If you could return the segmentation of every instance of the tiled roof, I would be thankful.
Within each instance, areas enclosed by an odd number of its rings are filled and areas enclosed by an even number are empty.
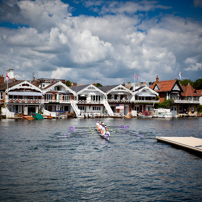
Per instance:
[[[188,83],[189,84],[185,87],[186,86],[181,86],[183,90],[184,91],[180,94],[183,96],[188,97],[195,97],[193,96],[197,97],[201,95],[199,95],[199,92],[198,92]]]
[[[202,96],[202,90],[196,90],[199,96]]]
[[[16,81],[8,82],[8,88],[10,88],[24,81],[25,80],[14,80]],[[7,82],[2,83],[4,84],[0,84],[0,90],[1,90],[5,91],[7,88]]]
[[[154,90],[157,92],[167,92],[171,91],[177,81],[177,79],[173,79],[175,80],[169,80],[154,82],[152,86],[150,86],[150,87],[153,91],[156,85],[157,85],[159,90]]]

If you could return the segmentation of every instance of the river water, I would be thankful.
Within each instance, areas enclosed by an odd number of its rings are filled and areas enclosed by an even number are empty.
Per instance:
[[[118,202],[127,201],[202,201],[202,157],[196,155],[180,149],[175,148],[167,144],[156,141],[156,136],[190,136],[202,138],[202,118],[160,119],[117,119],[106,118],[101,119],[106,125],[110,126],[111,134],[109,142],[100,138],[96,132],[92,132],[98,119],[81,119],[47,120],[32,121],[24,120],[0,120],[0,201],[93,201],[114,201]],[[121,129],[120,125],[129,126],[129,129]],[[72,133],[68,128],[72,126],[76,128]]]

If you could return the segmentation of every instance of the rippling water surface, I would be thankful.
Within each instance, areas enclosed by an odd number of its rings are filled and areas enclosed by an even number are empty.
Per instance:
[[[32,121],[22,120],[0,120],[0,201],[122,201],[202,201],[202,158],[190,153],[156,141],[156,136],[190,136],[202,138],[202,118],[162,119],[114,119],[106,118],[101,120],[111,127],[111,134],[110,141],[108,142],[100,138],[97,133],[91,132],[95,126],[97,119],[90,119],[86,120],[82,119],[48,120]],[[79,127],[73,132],[69,131],[69,126]],[[120,129],[120,125],[129,126],[129,129]]]

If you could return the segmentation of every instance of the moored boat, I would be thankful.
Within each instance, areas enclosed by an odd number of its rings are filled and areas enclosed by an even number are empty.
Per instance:
[[[45,118],[40,114],[33,112],[31,112],[31,116],[36,120],[40,120]]]
[[[143,111],[143,112],[138,114],[138,117],[145,118],[152,118],[152,116],[150,112],[151,111]]]
[[[158,109],[154,109],[153,117],[156,118],[171,118],[173,116],[171,111],[169,110],[171,109],[160,108]]]

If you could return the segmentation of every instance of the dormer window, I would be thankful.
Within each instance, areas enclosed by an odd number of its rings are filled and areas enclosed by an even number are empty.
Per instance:
[[[60,91],[60,86],[55,86],[55,90],[58,91]]]

